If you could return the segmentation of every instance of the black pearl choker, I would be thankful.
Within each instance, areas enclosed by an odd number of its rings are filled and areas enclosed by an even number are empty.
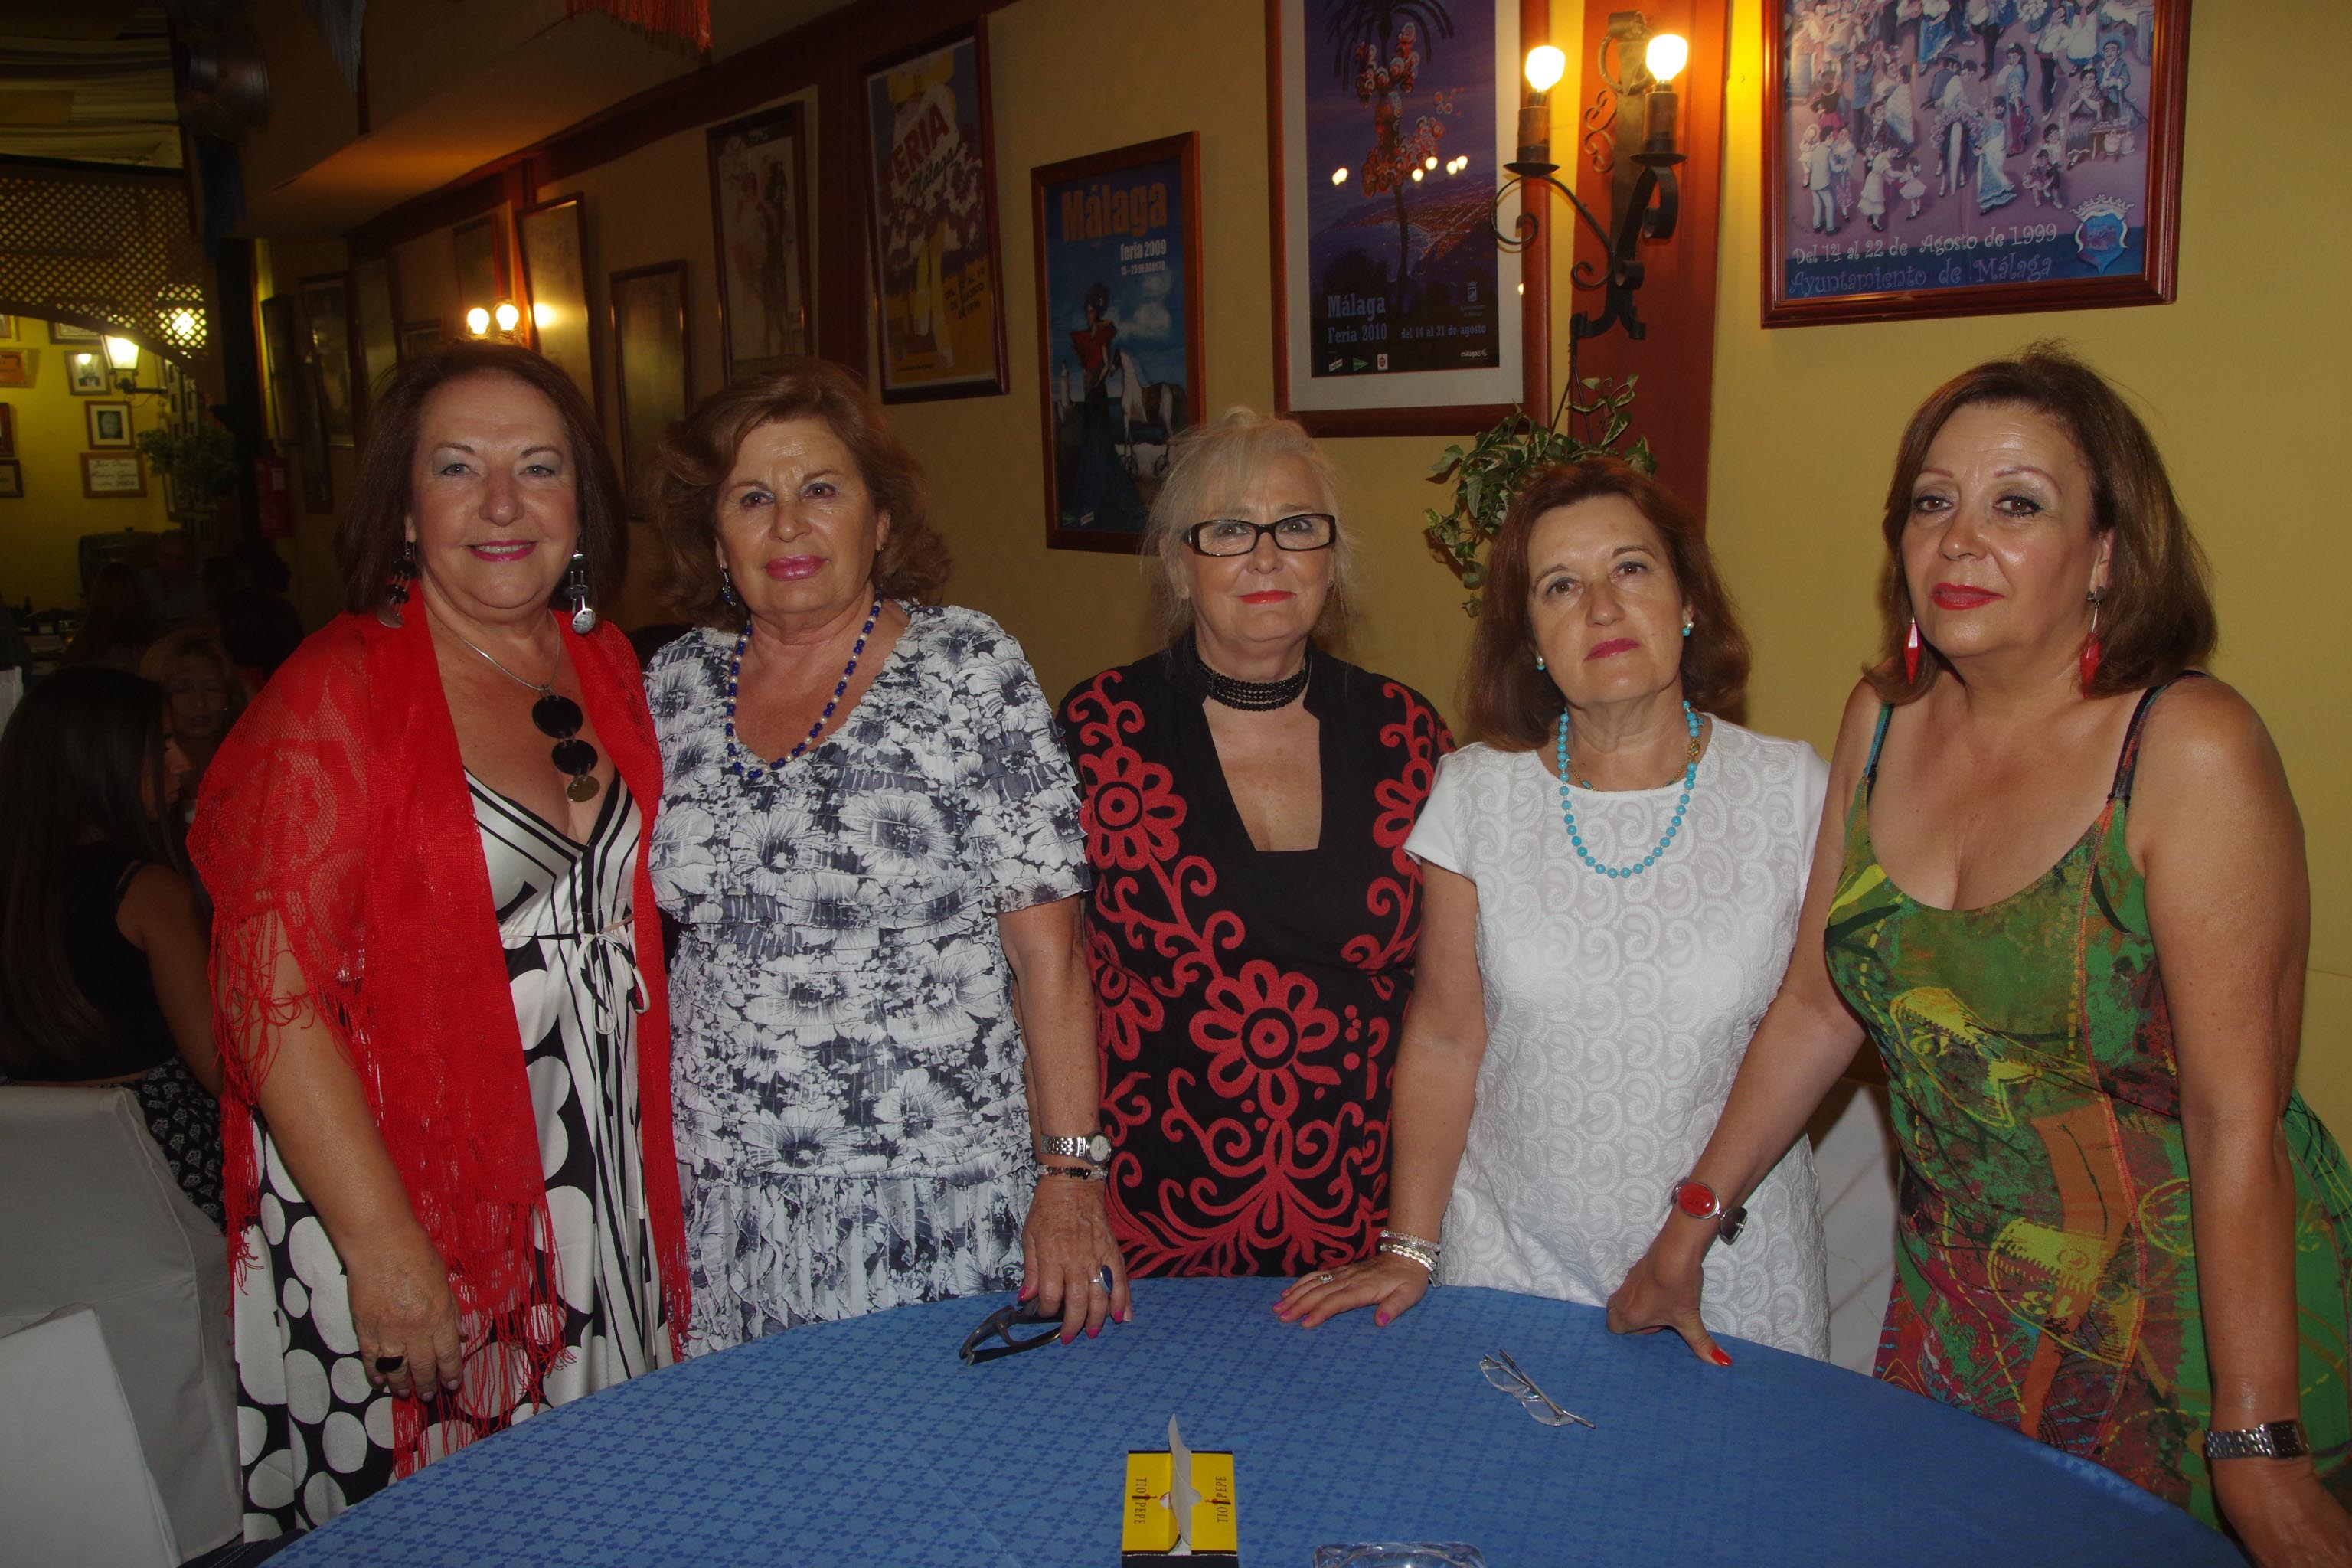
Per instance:
[[[1208,666],[1199,654],[1196,639],[1187,637],[1186,650],[1204,684],[1208,697],[1223,705],[1241,710],[1264,711],[1283,708],[1300,699],[1308,683],[1311,664],[1304,662],[1294,675],[1271,682],[1253,682],[1225,675]]]

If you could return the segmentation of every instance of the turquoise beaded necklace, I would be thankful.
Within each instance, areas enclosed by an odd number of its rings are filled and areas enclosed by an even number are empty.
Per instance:
[[[1625,867],[1608,867],[1596,860],[1585,846],[1577,825],[1570,784],[1569,714],[1564,709],[1558,722],[1556,745],[1561,811],[1571,847],[1580,860],[1594,872],[1614,879],[1640,876],[1660,860],[1676,837],[1692,797],[1700,751],[1701,721],[1686,700],[1682,705],[1689,741],[1681,792],[1665,832],[1656,846],[1642,858]]]

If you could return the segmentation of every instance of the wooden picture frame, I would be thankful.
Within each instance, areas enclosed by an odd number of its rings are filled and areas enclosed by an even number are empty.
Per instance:
[[[1203,310],[1197,134],[1189,132],[1032,169],[1031,180],[1048,548],[1132,552],[1139,549],[1150,506],[1170,466],[1171,443],[1202,416]]]
[[[84,499],[142,499],[148,494],[144,467],[138,453],[87,452],[79,453]]]
[[[311,378],[328,447],[353,447],[359,417],[353,392],[352,351],[349,276],[343,272],[304,277],[297,286],[303,322],[302,354]]]
[[[1514,256],[1495,236],[1513,231],[1520,205],[1516,193],[1494,211],[1505,163],[1517,156],[1523,37],[1547,36],[1549,0],[1446,0],[1452,31],[1436,38],[1403,7],[1362,6],[1346,0],[1266,0],[1276,407],[1318,437],[1464,434],[1488,427],[1521,407],[1549,414],[1547,249],[1540,238]],[[1570,221],[1558,205],[1538,215],[1548,227]],[[1381,84],[1368,96],[1360,80],[1377,67]]]
[[[681,258],[613,273],[609,279],[611,326],[622,467],[634,507],[641,507],[662,432],[684,416],[692,402],[691,338],[688,330],[688,278],[687,262]]]
[[[877,391],[886,404],[1003,394],[1009,385],[986,24],[980,19],[866,67],[862,72],[868,180],[867,215],[876,276]]]
[[[17,458],[14,409],[14,405],[0,403],[0,461]]]
[[[128,450],[134,447],[131,422],[131,404],[126,400],[95,400],[85,404],[84,409],[88,447],[96,450]]]
[[[403,362],[430,354],[442,346],[444,340],[444,324],[439,319],[404,322],[398,329],[398,357]]]
[[[521,255],[525,316],[538,351],[570,376],[593,409],[602,412],[593,319],[589,298],[590,271],[583,199],[576,195],[523,209],[517,216],[517,234]]]
[[[351,359],[355,373],[353,389],[355,413],[361,421],[399,363],[397,278],[389,256],[379,256],[354,264],[350,271],[352,316]]]
[[[1972,31],[1961,0],[1934,16],[1903,17],[1890,5],[1884,24],[1861,32],[1835,25],[1810,0],[1766,0],[1762,325],[1772,327],[2169,303],[2175,296],[2189,19],[2189,0],[2145,0],[2119,22],[2102,5],[2049,0],[2038,27],[2014,5],[1997,12],[1998,26]]]
[[[18,337],[18,328],[17,318],[13,314],[0,313],[0,341],[13,342]]]
[[[333,511],[331,473],[311,374],[298,337],[294,299],[277,294],[261,301],[258,308],[274,441],[297,457],[305,511],[314,516]]]
[[[21,461],[13,458],[0,459],[0,499],[23,499],[24,493]]]
[[[809,112],[803,101],[792,100],[708,130],[707,141],[711,192],[723,378],[729,384],[774,369],[788,358],[811,353],[814,342],[813,302],[814,259],[811,223],[814,192],[809,174]]]
[[[459,314],[475,307],[493,310],[499,301],[511,299],[508,254],[499,213],[493,211],[455,226],[452,237],[459,294]]]
[[[113,391],[110,367],[103,350],[68,350],[64,353],[68,391],[72,395],[83,397],[104,396]]]
[[[51,319],[48,322],[48,341],[53,345],[102,343],[104,334],[99,329]]]
[[[31,351],[20,349],[0,349],[0,386],[12,387],[28,387],[31,384]]]

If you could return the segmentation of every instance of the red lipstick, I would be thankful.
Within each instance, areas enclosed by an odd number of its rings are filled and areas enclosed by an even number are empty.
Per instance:
[[[1583,658],[1588,662],[1619,655],[1637,648],[1640,645],[1635,639],[1617,637],[1605,640],[1592,647]]]
[[[1264,590],[1242,595],[1243,603],[1255,605],[1273,604],[1295,598],[1297,595],[1291,591],[1276,590]]]
[[[1994,592],[1960,584],[1940,583],[1932,587],[1929,597],[1937,607],[1956,611],[1972,610],[2000,599],[2005,596]]]
[[[812,555],[797,555],[772,559],[764,564],[764,572],[772,579],[782,581],[793,581],[804,579],[814,574],[824,564],[823,558]]]

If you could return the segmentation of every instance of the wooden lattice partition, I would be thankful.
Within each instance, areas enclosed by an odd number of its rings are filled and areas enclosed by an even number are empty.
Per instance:
[[[202,247],[191,226],[186,182],[179,175],[75,169],[0,161],[0,310],[113,331],[185,363],[211,358]]]

